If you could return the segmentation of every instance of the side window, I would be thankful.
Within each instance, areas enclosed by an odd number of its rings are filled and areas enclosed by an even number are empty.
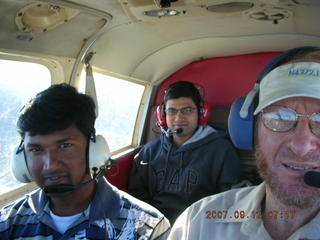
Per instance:
[[[13,150],[20,141],[20,137],[17,132],[16,127],[16,122],[18,114],[22,106],[32,97],[39,92],[50,86],[51,82],[51,74],[47,67],[42,65],[33,63],[4,60],[0,60],[0,70],[1,74],[0,81],[0,143],[1,141],[0,148],[0,194],[7,192],[21,185],[13,176],[11,173],[10,162]]]
[[[99,114],[96,123],[96,132],[103,135],[107,139],[111,152],[127,146],[131,145],[137,115],[142,96],[145,88],[145,86],[124,80],[99,73],[93,72],[98,102]],[[84,78],[80,81],[84,83]],[[83,78],[85,74],[81,74]]]

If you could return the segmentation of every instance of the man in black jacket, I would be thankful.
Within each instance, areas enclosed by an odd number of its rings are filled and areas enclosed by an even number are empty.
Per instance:
[[[129,192],[140,199],[149,203],[159,209],[172,223],[183,210],[194,202],[206,196],[225,191],[238,182],[240,177],[240,163],[237,154],[228,141],[224,138],[225,133],[218,131],[207,125],[199,125],[199,122],[202,117],[203,105],[203,101],[197,88],[191,82],[176,82],[169,87],[165,94],[163,104],[167,129],[159,138],[150,142],[144,146],[134,160],[129,180]]]

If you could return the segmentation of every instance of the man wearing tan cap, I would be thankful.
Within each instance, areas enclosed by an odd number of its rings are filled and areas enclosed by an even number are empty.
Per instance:
[[[279,240],[286,239],[292,240],[305,239],[320,239],[320,48],[312,47],[303,47],[290,50],[284,53],[265,69],[254,90],[245,98],[240,99],[240,108],[237,107],[239,101],[232,106],[229,119],[229,125],[236,124],[247,124],[245,119],[252,119],[251,123],[254,128],[254,133],[250,136],[254,139],[255,153],[258,170],[264,181],[258,186],[236,189],[202,199],[184,211],[176,221],[168,239],[242,239],[275,239]],[[236,146],[241,146],[234,137],[231,130],[230,135]],[[247,116],[241,116],[241,112],[247,112]]]

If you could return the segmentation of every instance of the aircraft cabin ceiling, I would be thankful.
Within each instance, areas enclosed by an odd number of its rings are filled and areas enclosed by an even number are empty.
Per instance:
[[[269,51],[281,51],[292,47],[304,45],[320,45],[320,0],[249,0],[245,1],[233,0],[104,0],[45,0],[41,1],[23,0],[0,0],[0,52],[20,52],[36,54],[51,57],[56,60],[65,59],[81,62],[87,53],[93,52],[92,63],[95,67],[109,71],[140,79],[144,81],[157,83],[169,76],[178,69],[193,61],[214,57]]]

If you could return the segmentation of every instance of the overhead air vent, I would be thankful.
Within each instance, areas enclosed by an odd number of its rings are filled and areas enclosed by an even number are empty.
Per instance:
[[[53,29],[60,25],[64,24],[74,17],[79,14],[79,11],[72,9],[58,6],[47,3],[33,3],[21,9],[16,15],[15,21],[17,26],[21,32],[45,32]]]
[[[253,7],[254,5],[253,3],[249,2],[229,2],[227,3],[217,4],[208,6],[207,9],[208,11],[218,13],[228,13],[239,12],[247,10]]]
[[[281,20],[286,19],[292,16],[292,14],[289,10],[281,8],[267,8],[265,9],[249,11],[248,11],[244,13],[245,15],[252,19],[263,21],[272,21],[275,23],[276,23]]]

